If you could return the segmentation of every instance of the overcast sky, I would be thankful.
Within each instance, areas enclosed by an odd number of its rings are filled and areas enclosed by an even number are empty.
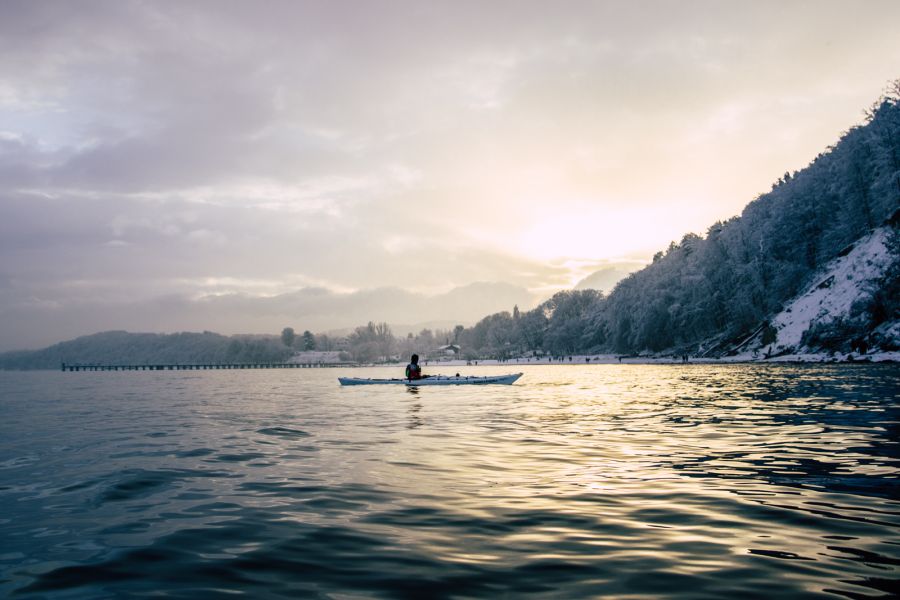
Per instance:
[[[254,321],[254,300],[315,289],[322,298],[367,298],[363,291],[389,286],[428,296],[477,282],[501,282],[524,288],[538,300],[604,267],[640,264],[673,240],[734,215],[786,171],[801,168],[855,123],[900,70],[900,1],[759,1],[483,2],[300,2],[0,1],[0,350],[47,343],[108,327],[162,331],[210,328],[201,311],[160,310],[238,293],[248,319],[209,319],[224,334],[280,323],[302,329],[357,325],[361,312],[321,320],[313,305]]]

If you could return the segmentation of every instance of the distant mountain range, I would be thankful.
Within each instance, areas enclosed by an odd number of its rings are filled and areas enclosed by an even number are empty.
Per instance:
[[[254,331],[279,332],[283,326],[291,326],[298,330],[322,331],[339,327],[346,322],[364,324],[369,321],[413,324],[440,322],[469,325],[482,317],[486,311],[511,310],[516,305],[529,309],[536,303],[533,295],[523,288],[506,283],[478,282],[435,295],[420,294],[396,288],[380,288],[347,293],[339,293],[320,288],[305,288],[294,292],[266,298],[231,295],[213,296],[191,303],[194,311],[202,311],[212,322],[210,329],[227,330],[232,319],[259,321]]]
[[[46,344],[110,329],[137,331],[159,331],[162,322],[168,330],[181,331],[205,330],[230,333],[248,332],[277,334],[286,326],[298,331],[309,330],[319,333],[337,330],[350,331],[353,326],[371,321],[403,324],[402,328],[415,331],[442,323],[449,329],[458,324],[471,325],[487,313],[519,307],[524,311],[534,306],[536,298],[524,288],[504,283],[478,282],[435,295],[420,294],[395,288],[379,288],[346,293],[311,287],[271,297],[264,297],[241,294],[212,295],[195,299],[182,296],[168,296],[140,302],[95,304],[85,303],[64,311],[43,310],[39,313],[47,335]],[[0,330],[0,339],[5,335],[10,339],[30,339],[35,333],[22,330],[35,321],[33,313],[18,315],[12,306],[6,311]]]

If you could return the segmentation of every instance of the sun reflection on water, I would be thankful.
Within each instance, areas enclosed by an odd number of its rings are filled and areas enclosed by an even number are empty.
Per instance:
[[[900,526],[897,392],[900,376],[896,367],[822,367],[593,365],[530,367],[516,386],[407,388],[403,387],[338,388],[331,372],[172,374],[85,375],[82,391],[37,388],[30,402],[8,406],[0,473],[0,502],[17,517],[0,525],[22,550],[7,560],[17,574],[0,591],[33,584],[38,589],[89,589],[106,574],[135,573],[135,580],[171,585],[170,573],[202,579],[206,568],[233,578],[233,591],[260,592],[251,582],[260,576],[296,593],[361,591],[400,596],[414,582],[431,592],[458,584],[461,596],[567,592],[574,596],[704,597],[814,594],[863,595],[896,584],[900,561],[894,540]],[[500,373],[504,367],[478,367],[478,374]],[[132,580],[125,578],[112,591],[127,592]],[[27,437],[22,434],[22,422],[32,423]]]

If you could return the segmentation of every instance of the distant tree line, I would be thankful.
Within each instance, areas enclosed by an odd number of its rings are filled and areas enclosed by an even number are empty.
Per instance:
[[[341,360],[362,363],[406,361],[412,353],[417,353],[425,357],[435,357],[444,352],[447,346],[460,343],[460,334],[466,330],[461,324],[452,330],[432,329],[425,328],[417,333],[409,333],[405,336],[396,336],[386,322],[370,322],[366,325],[357,327],[346,336],[317,335],[306,330],[300,339],[295,337],[293,328],[287,327],[282,331],[281,340],[284,345],[296,351],[337,351]]]
[[[463,330],[463,326],[458,326],[455,331],[423,329],[417,333],[409,333],[404,337],[396,337],[387,323],[377,323],[369,322],[366,326],[358,327],[344,340],[340,340],[339,344],[344,346],[348,354],[354,361],[363,363],[374,362],[396,362],[408,360],[411,354],[418,353],[425,358],[438,356],[441,348],[458,341],[459,332]]]
[[[276,336],[250,335],[223,336],[212,332],[163,334],[147,333],[131,333],[123,331],[109,331],[81,337],[54,345],[41,350],[0,353],[0,369],[58,369],[61,363],[78,364],[128,365],[139,364],[196,364],[284,362],[294,353],[282,344]]]
[[[320,346],[328,346],[328,336],[322,336],[322,342],[317,344],[316,336],[309,330],[304,331],[300,339],[297,339],[294,329],[290,327],[285,327],[281,334],[282,342],[286,347],[309,351],[315,350]]]

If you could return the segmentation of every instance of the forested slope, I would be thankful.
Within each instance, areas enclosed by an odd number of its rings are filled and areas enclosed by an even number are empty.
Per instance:
[[[672,347],[694,347],[713,337],[720,337],[723,343],[749,333],[796,295],[820,267],[891,216],[900,203],[900,103],[896,96],[885,99],[871,112],[867,123],[846,133],[838,144],[819,156],[805,169],[795,174],[785,174],[770,191],[750,203],[739,217],[710,227],[705,238],[690,234],[656,257],[652,264],[622,281],[605,302],[603,320],[609,345],[617,351],[661,350]]]

